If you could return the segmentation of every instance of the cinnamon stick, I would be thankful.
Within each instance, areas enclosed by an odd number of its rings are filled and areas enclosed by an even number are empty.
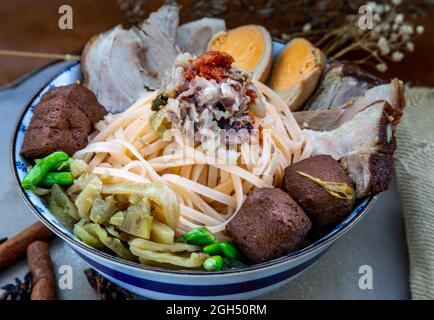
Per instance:
[[[42,240],[46,240],[50,239],[54,234],[48,229],[40,222],[36,222],[13,237],[1,244],[0,245],[0,271],[5,269],[12,264],[25,255],[26,251],[28,245],[35,241]]]
[[[32,281],[33,283],[31,296],[31,300],[53,300],[57,299],[55,278],[53,271],[53,268],[50,256],[49,247],[47,243],[42,241],[36,241],[29,245],[27,249],[27,257],[29,269],[32,276]]]

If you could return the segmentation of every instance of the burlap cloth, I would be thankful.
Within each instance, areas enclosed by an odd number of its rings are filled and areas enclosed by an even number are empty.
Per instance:
[[[412,299],[434,299],[434,89],[424,88],[414,88],[406,91],[407,106],[398,129],[397,136],[396,167],[399,192],[404,213],[406,234],[408,244],[410,265],[410,287]]]

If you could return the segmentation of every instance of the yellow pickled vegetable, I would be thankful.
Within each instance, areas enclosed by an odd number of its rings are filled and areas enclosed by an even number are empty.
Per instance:
[[[128,210],[126,211],[122,223],[122,224],[117,228],[122,231],[140,238],[149,239],[150,237],[153,218],[151,215],[135,210],[132,211]]]
[[[171,228],[175,229],[179,219],[179,204],[176,193],[170,188],[167,185],[159,183],[150,183],[146,184],[122,184],[108,185],[104,186],[103,191],[104,194],[127,194],[127,195],[136,193],[141,194],[151,201],[153,211],[151,212],[156,216],[157,220],[165,224]]]
[[[186,251],[191,252],[202,251],[200,246],[191,245],[183,243],[178,243],[164,244],[142,239],[135,239],[129,242],[130,246],[133,246],[139,249],[146,250],[156,251],[161,252],[184,252]]]
[[[113,214],[118,211],[117,209],[116,202],[113,196],[109,196],[104,199],[98,198],[95,199],[92,205],[92,207],[90,213],[90,219],[94,222],[100,224],[106,221],[108,221]]]
[[[122,232],[117,231],[113,226],[107,226],[109,227],[105,227],[105,229],[108,233],[109,234],[114,237],[126,242],[130,241],[131,238],[132,237],[127,234]]]
[[[90,211],[92,207],[94,201],[99,195],[102,189],[102,182],[96,176],[92,175],[88,183],[80,193],[75,201],[75,205],[77,206],[79,216],[83,218],[84,217],[89,217]]]
[[[127,248],[125,248],[121,241],[121,240],[108,236],[107,231],[97,224],[90,223],[90,224],[83,225],[83,228],[91,235],[98,238],[100,242],[101,242],[108,248],[116,253],[120,257],[131,261],[135,260],[134,256],[131,253]]]
[[[95,236],[89,233],[82,225],[78,223],[78,224],[75,225],[74,229],[74,233],[81,241],[90,246],[97,249],[102,249],[104,246],[102,242],[100,241],[96,235]]]
[[[67,220],[71,220],[75,222],[79,220],[78,210],[74,203],[70,200],[68,196],[59,185],[53,185],[50,192],[49,201],[50,211],[60,220],[66,221]],[[63,215],[63,219],[59,218]]]
[[[70,165],[71,173],[75,179],[82,175],[90,172],[90,169],[88,165],[85,161],[78,159],[74,159]]]
[[[175,232],[169,227],[168,226],[157,221],[154,221],[152,224],[150,239],[153,241],[160,243],[170,244],[174,242]]]
[[[115,214],[110,218],[109,223],[114,226],[118,226],[117,227],[121,226],[124,220],[125,213],[123,212],[119,212]]]
[[[155,252],[153,251],[140,249],[134,246],[130,246],[130,249],[133,254],[141,259],[149,260],[161,263],[166,263],[171,264],[177,266],[188,268],[197,268],[202,267],[203,262],[210,256],[202,253],[198,253],[194,252],[190,255],[186,257],[177,255],[172,253]]]

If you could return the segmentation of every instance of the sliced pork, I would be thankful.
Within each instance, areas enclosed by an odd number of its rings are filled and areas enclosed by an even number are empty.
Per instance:
[[[329,131],[317,131],[305,129],[303,132],[313,142],[313,155],[322,155],[327,154],[340,161],[342,166],[346,169],[356,188],[356,196],[359,198],[371,194],[376,194],[385,191],[389,187],[393,173],[394,164],[393,155],[396,145],[394,134],[403,109],[395,109],[388,103],[383,100],[372,105],[361,112],[356,114],[350,121],[346,122],[336,129]]]
[[[95,93],[100,103],[110,112],[122,112],[149,90],[157,90],[160,86],[164,72],[170,67],[178,54],[178,51],[175,46],[176,31],[179,21],[179,6],[169,5],[161,7],[157,12],[151,14],[149,18],[138,26],[128,29],[118,26],[93,38],[87,43],[82,56],[82,69],[84,76],[84,85]]]
[[[177,44],[183,52],[187,52],[192,54],[198,56],[202,54],[207,51],[207,47],[209,42],[214,35],[226,29],[225,21],[221,19],[211,18],[203,18],[182,25],[178,28],[177,33]]]
[[[322,109],[302,111],[294,113],[294,115],[299,125],[303,128],[320,131],[327,130],[332,130],[349,121],[358,113],[364,110],[379,101],[385,101],[390,104],[397,114],[396,117],[399,120],[402,115],[402,110],[404,106],[404,91],[402,82],[397,79],[393,79],[390,83],[376,86],[369,89],[360,96],[354,99],[351,99],[339,107],[330,109]]]
[[[383,81],[367,73],[354,64],[337,62],[333,62],[328,64],[320,80],[318,87],[315,92],[304,107],[304,110],[319,110],[340,108],[352,100],[363,95],[368,90],[379,85],[383,84]]]

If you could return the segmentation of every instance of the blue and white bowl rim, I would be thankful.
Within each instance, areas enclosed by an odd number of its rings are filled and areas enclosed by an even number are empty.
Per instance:
[[[329,245],[349,231],[370,209],[376,201],[377,196],[369,196],[361,200],[351,214],[344,219],[339,225],[326,235],[307,246],[297,251],[285,256],[269,261],[252,265],[239,269],[227,270],[216,272],[178,270],[171,270],[158,267],[148,266],[122,259],[103,252],[86,245],[74,237],[64,232],[57,226],[47,219],[40,208],[32,201],[28,193],[22,188],[19,176],[17,170],[21,161],[14,156],[18,153],[16,149],[17,136],[22,127],[22,122],[24,117],[32,106],[33,101],[39,97],[43,91],[52,86],[53,81],[63,74],[80,65],[80,62],[75,62],[68,65],[54,76],[27,102],[16,123],[11,142],[11,166],[14,179],[21,196],[32,211],[37,216],[40,221],[58,236],[68,243],[72,244],[84,251],[98,256],[103,259],[106,259],[112,262],[117,263],[134,268],[153,272],[195,276],[208,275],[216,275],[240,273],[256,270],[273,266],[279,264],[296,260],[307,256],[329,246]]]

